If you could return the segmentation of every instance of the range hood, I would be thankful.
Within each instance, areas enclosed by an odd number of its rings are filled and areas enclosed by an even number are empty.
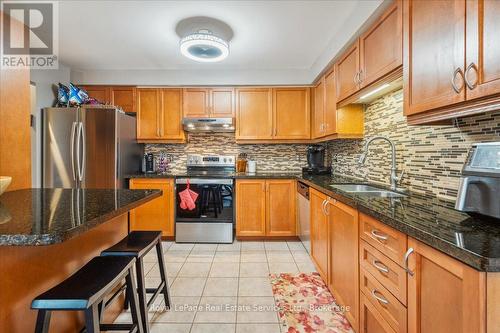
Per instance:
[[[188,132],[235,132],[235,126],[233,118],[183,118],[183,129]]]

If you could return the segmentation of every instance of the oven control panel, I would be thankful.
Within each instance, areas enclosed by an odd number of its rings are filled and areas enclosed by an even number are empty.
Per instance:
[[[229,155],[210,155],[206,156],[202,155],[187,155],[187,166],[212,166],[219,167],[224,166],[235,167],[235,156]]]

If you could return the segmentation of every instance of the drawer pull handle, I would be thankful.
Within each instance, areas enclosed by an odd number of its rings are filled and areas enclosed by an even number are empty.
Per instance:
[[[378,230],[375,229],[371,231],[372,236],[378,239],[383,240],[384,240],[384,241],[388,239],[388,236],[380,233]]]
[[[379,293],[375,288],[374,290],[372,290],[371,294],[375,299],[381,303],[386,305],[389,304],[389,301],[383,297],[376,294]]]
[[[378,260],[373,260],[372,264],[375,268],[384,273],[389,273],[389,271],[390,271],[388,267],[384,265]]]

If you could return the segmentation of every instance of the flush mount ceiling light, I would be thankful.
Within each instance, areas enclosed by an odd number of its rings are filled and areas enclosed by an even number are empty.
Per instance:
[[[180,42],[180,50],[183,55],[188,58],[200,62],[216,62],[224,60],[229,54],[229,44],[223,39],[212,34],[212,32],[208,30],[199,30],[198,32],[190,34],[182,38]]]

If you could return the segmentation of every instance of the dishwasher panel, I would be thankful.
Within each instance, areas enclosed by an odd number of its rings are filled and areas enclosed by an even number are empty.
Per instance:
[[[302,242],[308,253],[310,253],[311,248],[310,239],[310,211],[309,192],[309,188],[305,183],[298,182],[297,190],[298,206],[299,237]]]

